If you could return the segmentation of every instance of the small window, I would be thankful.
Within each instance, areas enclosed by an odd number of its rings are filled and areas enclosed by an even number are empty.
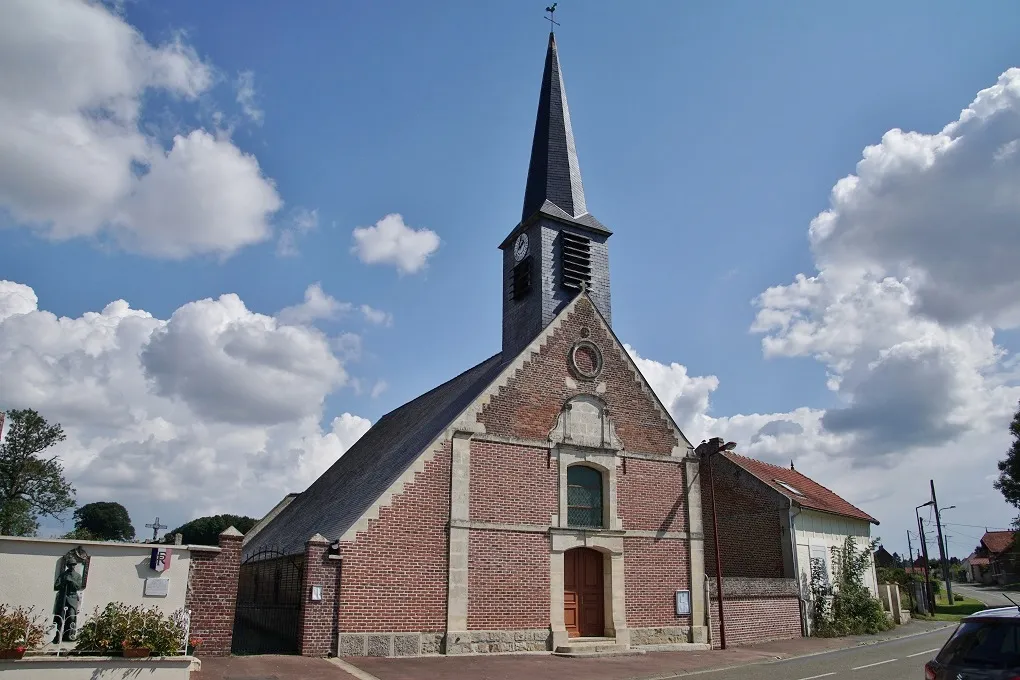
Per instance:
[[[525,297],[531,291],[531,257],[529,256],[514,266],[511,275],[511,298],[514,300],[519,300]]]
[[[588,528],[603,528],[603,498],[602,477],[601,473],[593,468],[581,465],[570,466],[567,471],[568,483],[568,526]]]
[[[800,496],[804,496],[801,492],[791,485],[787,483],[778,480],[774,480],[774,483],[778,484],[778,485],[794,494]]]

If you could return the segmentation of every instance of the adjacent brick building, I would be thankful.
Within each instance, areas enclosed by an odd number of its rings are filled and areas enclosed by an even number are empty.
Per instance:
[[[643,645],[701,648],[708,643],[712,626],[705,570],[701,475],[693,447],[656,397],[611,328],[608,229],[587,212],[555,41],[550,35],[522,217],[500,246],[503,252],[503,350],[446,383],[387,414],[309,488],[276,508],[245,540],[246,557],[293,555],[303,560],[300,648],[305,654],[399,655],[577,649],[576,638],[607,638],[620,649]],[[761,536],[772,576],[783,577],[782,558],[767,532]],[[743,642],[760,637],[748,626]],[[760,606],[777,593],[762,591]],[[743,605],[757,619],[762,609]]]

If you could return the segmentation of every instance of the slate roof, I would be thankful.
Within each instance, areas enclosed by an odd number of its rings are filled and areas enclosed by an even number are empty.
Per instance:
[[[300,494],[243,549],[246,556],[262,548],[276,549],[288,554],[303,552],[306,541],[317,532],[332,541],[344,534],[362,515],[413,463],[424,449],[496,378],[503,366],[502,355],[498,353],[454,378],[385,415],[304,492]]]
[[[832,491],[814,481],[797,471],[726,451],[725,457],[800,507],[867,521],[878,525],[879,521],[848,502]],[[795,493],[778,483],[788,484],[800,493]]]
[[[523,208],[522,221],[526,220],[539,210],[547,200],[572,217],[584,215],[587,211],[566,96],[558,58],[555,36],[550,33],[541,89]]]
[[[1012,531],[986,531],[980,542],[993,554],[997,555],[1005,552],[1009,550],[1013,543],[1015,533]]]

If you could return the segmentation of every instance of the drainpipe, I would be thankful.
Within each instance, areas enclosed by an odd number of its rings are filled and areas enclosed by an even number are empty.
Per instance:
[[[792,555],[792,561],[794,573],[798,588],[798,601],[800,613],[802,634],[803,637],[809,637],[807,613],[808,602],[804,596],[801,580],[798,550],[796,538],[795,523],[795,519],[801,512],[800,507],[794,513],[794,501],[791,499],[788,507],[790,543]]]

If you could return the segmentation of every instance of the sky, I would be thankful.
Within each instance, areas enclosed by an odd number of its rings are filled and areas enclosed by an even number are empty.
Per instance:
[[[293,3],[9,0],[0,11],[0,408],[34,408],[69,434],[58,450],[79,501],[118,500],[140,529],[156,515],[170,527],[213,512],[262,516],[287,492],[302,490],[382,415],[500,350],[500,244],[520,215],[548,31],[541,4],[501,1]],[[967,556],[986,528],[1007,527],[1016,513],[992,487],[1020,396],[1020,275],[1020,45],[1014,38],[1020,10],[1014,3],[901,3],[586,2],[559,3],[557,39],[589,211],[609,227],[614,328],[690,441],[725,436],[745,455],[796,468],[881,520],[872,533],[901,554],[934,479],[953,555]],[[44,532],[70,528],[49,520]]]

